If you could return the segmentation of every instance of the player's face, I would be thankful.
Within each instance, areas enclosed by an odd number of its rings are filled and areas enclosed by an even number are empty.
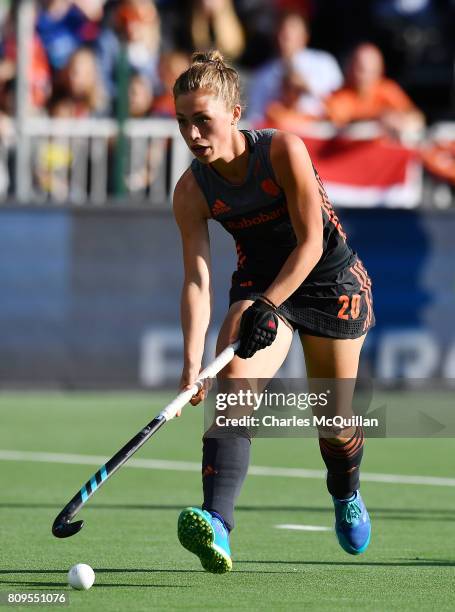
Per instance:
[[[187,145],[195,156],[203,163],[211,163],[220,158],[229,154],[229,149],[232,144],[232,125],[235,118],[234,111],[227,109],[224,101],[205,90],[198,90],[185,94],[181,94],[176,101],[176,113],[180,131]]]

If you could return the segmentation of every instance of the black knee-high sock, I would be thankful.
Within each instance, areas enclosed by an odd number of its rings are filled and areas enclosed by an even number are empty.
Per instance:
[[[232,530],[234,526],[234,503],[239,494],[248,469],[251,443],[249,437],[236,437],[214,438],[208,437],[203,439],[202,475],[204,500],[203,510],[213,511],[221,515],[228,529]]]
[[[319,443],[322,457],[327,467],[327,487],[330,494],[340,499],[346,499],[351,496],[360,487],[359,474],[359,470],[363,452],[364,440],[363,429],[358,426],[353,436],[345,443],[341,445],[334,444],[327,438],[319,437]]]

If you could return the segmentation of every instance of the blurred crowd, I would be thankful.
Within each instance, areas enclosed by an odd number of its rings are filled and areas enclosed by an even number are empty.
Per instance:
[[[424,118],[419,106],[434,119],[434,114],[448,112],[449,108],[437,108],[441,87],[450,93],[454,42],[450,16],[454,17],[455,1],[448,0],[250,0],[36,0],[35,5],[35,35],[31,42],[30,88],[34,111],[55,116],[96,117],[114,115],[117,95],[119,57],[125,49],[130,70],[129,100],[131,116],[173,116],[171,89],[176,76],[187,67],[191,51],[216,47],[240,70],[244,78],[246,117],[254,122],[269,121],[286,125],[326,118],[340,125],[359,120],[378,119],[393,130],[421,126]],[[0,110],[12,115],[14,107],[14,86],[17,60],[16,17],[18,2],[0,0]]]
[[[34,4],[34,36],[29,42],[30,57],[29,74],[31,112],[37,115],[65,118],[115,116],[118,111],[123,67],[128,66],[128,108],[130,117],[174,117],[172,87],[176,77],[188,66],[193,50],[216,48],[241,72],[244,87],[244,117],[256,126],[268,125],[296,131],[316,121],[328,121],[338,128],[365,121],[375,121],[385,132],[400,139],[417,139],[426,124],[453,117],[454,91],[454,35],[455,0],[266,0],[37,0]],[[17,0],[0,0],[0,133],[4,118],[14,115],[17,57]]]

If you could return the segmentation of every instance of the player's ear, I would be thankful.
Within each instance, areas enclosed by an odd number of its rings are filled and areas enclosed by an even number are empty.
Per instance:
[[[233,125],[238,123],[240,121],[242,112],[241,106],[240,104],[236,104],[233,109],[232,114],[232,121]]]

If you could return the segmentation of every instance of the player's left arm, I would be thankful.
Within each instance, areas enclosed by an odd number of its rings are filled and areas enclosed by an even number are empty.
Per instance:
[[[272,140],[271,149],[271,162],[277,181],[285,193],[290,217],[297,240],[297,245],[291,253],[277,276],[264,294],[272,303],[278,306],[283,302],[299,287],[321,258],[323,251],[323,222],[321,210],[321,199],[311,160],[303,141],[298,137],[292,134],[277,131]]]

